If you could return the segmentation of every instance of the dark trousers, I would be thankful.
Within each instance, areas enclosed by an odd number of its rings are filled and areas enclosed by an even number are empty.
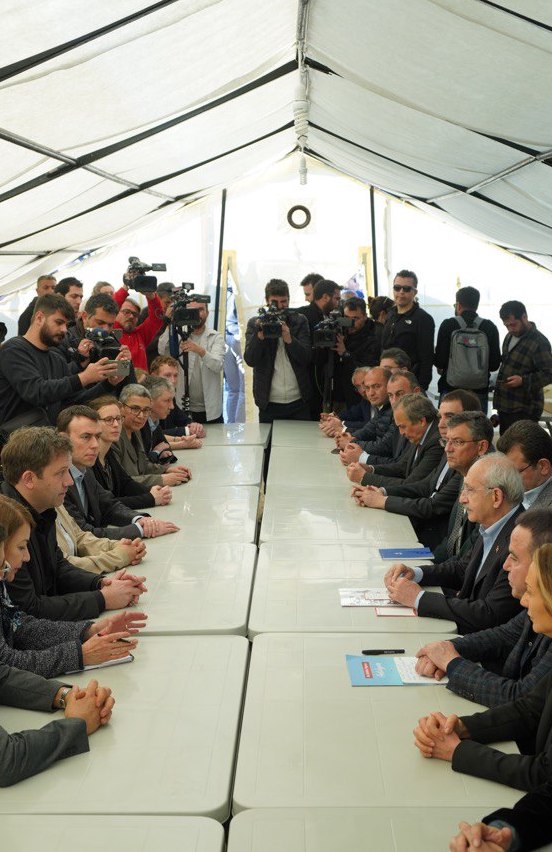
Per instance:
[[[259,411],[259,423],[271,423],[275,420],[311,420],[309,406],[301,399],[299,399],[287,404],[269,403],[265,408]]]
[[[513,424],[521,420],[530,420],[538,423],[540,416],[529,416],[523,412],[506,412],[498,410],[499,424],[499,432],[502,436],[506,430]]]
[[[213,424],[224,423],[222,414],[218,419],[206,420],[206,411],[200,412],[195,412],[191,411],[190,414],[193,422],[205,424]]]

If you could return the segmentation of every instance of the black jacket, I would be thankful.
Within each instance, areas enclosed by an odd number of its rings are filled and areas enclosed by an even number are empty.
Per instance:
[[[155,499],[147,487],[133,479],[122,467],[111,447],[106,455],[104,467],[98,459],[91,469],[100,486],[112,494],[123,504],[131,509],[143,509],[155,506]]]
[[[262,410],[268,406],[277,348],[279,341],[274,339],[266,340],[259,340],[257,333],[259,329],[257,325],[257,317],[252,317],[248,323],[246,333],[246,343],[244,355],[244,360],[253,370],[253,393],[256,405]],[[286,353],[290,362],[296,377],[302,400],[309,401],[311,393],[311,387],[308,369],[311,359],[311,349],[308,323],[302,315],[293,311],[289,316],[288,323],[292,339],[290,344],[285,344]]]
[[[508,576],[502,567],[508,555],[510,535],[517,519],[523,510],[521,505],[500,531],[483,565],[479,571],[483,549],[483,539],[479,534],[470,554],[452,558],[437,566],[423,566],[423,585],[437,585],[457,590],[457,595],[448,597],[437,592],[425,591],[419,602],[418,612],[420,616],[455,620],[459,634],[470,633],[505,623],[521,611],[519,601],[512,597]]]
[[[426,391],[432,379],[434,348],[434,334],[435,324],[433,319],[416,301],[408,312],[399,315],[396,307],[391,309],[384,327],[382,337],[382,349],[393,347],[399,347],[407,353],[411,360],[411,370],[417,377],[421,387]]]
[[[105,599],[99,590],[102,577],[74,566],[65,558],[57,545],[55,523],[56,513],[53,508],[39,514],[34,511],[14,487],[3,481],[0,487],[2,494],[15,499],[30,511],[36,524],[31,533],[28,545],[30,560],[21,567],[12,583],[6,583],[6,588],[14,604],[27,613],[39,618],[74,621],[97,618],[105,608]]]
[[[448,525],[446,533],[440,543],[433,548],[434,560],[434,564],[440,564],[446,561],[449,557],[447,552],[448,540],[453,531],[455,518],[459,502],[457,498],[450,511]],[[457,555],[461,556],[469,552],[472,548],[478,533],[478,524],[472,522],[465,516],[464,522],[460,532]]]
[[[18,335],[24,335],[28,330],[30,326],[33,312],[38,296],[35,296],[19,317],[18,322]]]
[[[487,824],[500,820],[515,828],[518,834],[521,844],[520,849],[529,852],[543,847],[548,843],[552,842],[552,821],[550,817],[552,810],[552,778],[547,783],[528,794],[518,801],[512,809],[502,808],[484,817],[482,821]]]
[[[449,360],[452,333],[460,328],[456,318],[452,317],[443,321],[439,327],[435,349],[434,364],[438,369],[443,371],[439,378],[438,389],[442,392],[446,392],[455,388],[447,382],[447,371]],[[487,319],[482,319],[479,328],[487,336],[489,347],[489,371],[494,372],[500,366],[501,358],[500,342],[498,329],[493,322]],[[464,311],[462,317],[468,325],[472,324],[478,315],[475,311]],[[488,380],[486,385],[473,392],[480,393],[488,392]]]
[[[535,790],[550,779],[550,769],[552,758],[552,672],[538,682],[534,689],[516,701],[461,718],[468,729],[471,739],[462,740],[453,753],[452,769],[527,791]],[[534,740],[534,750],[533,754],[506,754],[485,744],[520,739],[530,737]]]
[[[55,425],[59,411],[70,404],[83,403],[113,390],[109,383],[103,382],[83,388],[78,375],[77,366],[68,364],[60,351],[55,346],[42,351],[22,337],[14,337],[7,341],[0,350],[0,424],[22,414],[41,409],[45,410],[49,422]]]
[[[72,485],[68,489],[64,504],[67,510],[82,530],[91,532],[94,536],[118,540],[124,538],[134,539],[140,535],[138,528],[132,522],[132,518],[136,516],[136,512],[130,509],[115,498],[111,492],[103,488],[96,479],[92,470],[88,469],[85,473],[83,483],[88,502],[87,511],[83,506],[76,485]]]
[[[186,435],[186,427],[191,421],[191,417],[184,412],[177,404],[175,400],[174,408],[170,411],[168,417],[164,420],[159,422],[164,433],[164,434],[178,437]]]
[[[443,449],[440,443],[440,435],[438,430],[437,421],[434,421],[421,445],[410,444],[397,462],[378,464],[375,468],[374,473],[366,473],[361,481],[363,485],[375,485],[379,487],[396,486],[418,481],[434,471],[439,464],[443,454]]]
[[[335,356],[334,385],[334,399],[344,401],[348,404],[352,404],[358,400],[358,394],[351,381],[354,370],[358,367],[365,366],[373,366],[378,365],[381,351],[381,344],[375,334],[375,323],[369,317],[364,326],[357,332],[353,334],[346,334],[344,340],[346,351],[342,356]]]

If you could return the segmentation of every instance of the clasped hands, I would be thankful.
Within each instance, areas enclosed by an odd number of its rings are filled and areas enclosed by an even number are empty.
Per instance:
[[[384,583],[392,600],[404,606],[414,608],[419,594],[424,589],[414,581],[414,570],[401,563],[395,563],[387,572],[384,577]]]
[[[387,497],[383,488],[379,488],[371,485],[365,486],[355,485],[351,491],[351,495],[357,505],[370,508],[383,509],[385,508]]]
[[[452,761],[454,753],[461,740],[469,737],[469,733],[466,727],[457,715],[453,714],[447,717],[438,710],[420,719],[413,732],[415,738],[414,743],[424,757]]]

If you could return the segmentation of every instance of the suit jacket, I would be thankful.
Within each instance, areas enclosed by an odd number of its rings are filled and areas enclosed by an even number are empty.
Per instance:
[[[124,469],[119,462],[112,448],[106,453],[105,468],[98,458],[91,469],[96,479],[101,486],[112,493],[114,497],[130,509],[143,509],[155,506],[155,499],[146,485],[133,479]]]
[[[544,486],[542,490],[534,502],[532,503],[530,508],[548,508],[552,507],[552,478],[551,476]]]
[[[101,486],[91,470],[87,469],[84,475],[83,484],[88,503],[87,510],[83,505],[77,487],[73,484],[68,488],[64,505],[69,513],[81,528],[100,538],[108,538],[116,540],[124,538],[134,539],[141,534],[132,520],[136,515],[135,511],[130,509],[115,498],[112,493]]]
[[[0,787],[10,786],[47,768],[59,759],[89,751],[88,737],[84,720],[74,718],[55,721],[38,730],[30,730],[10,735],[0,726]],[[52,712],[52,703],[57,692],[64,684],[56,681],[50,681],[30,672],[19,670],[0,664],[0,704],[33,710]]]
[[[165,471],[165,467],[150,461],[145,453],[140,434],[134,431],[129,439],[123,428],[119,441],[112,445],[111,450],[121,466],[131,477],[149,489],[155,485],[163,485],[162,475]]]
[[[453,644],[462,657],[452,660],[447,669],[448,682],[447,688],[460,696],[477,703],[493,707],[515,700],[534,688],[538,681],[552,670],[552,639],[542,634],[535,634],[528,613],[524,610],[507,622],[499,626],[481,631],[453,640]]]
[[[458,496],[462,478],[456,471],[448,469],[437,489],[437,483],[447,462],[445,454],[435,470],[420,480],[402,485],[388,486],[386,490],[388,495],[384,511],[405,515],[410,518],[419,539],[425,546],[432,547],[438,544],[446,533],[451,510]]]
[[[57,545],[55,523],[56,513],[53,508],[38,515],[15,489],[5,482],[0,487],[1,492],[23,504],[31,513],[36,524],[31,533],[28,545],[30,559],[19,570],[13,582],[5,584],[9,595],[14,604],[27,613],[40,618],[70,621],[96,618],[105,610],[105,601],[100,589],[101,576],[94,574],[71,565],[65,558]]]
[[[363,448],[368,454],[368,463],[375,465],[386,464],[399,461],[404,453],[410,448],[410,444],[406,438],[401,435],[392,418],[389,426],[384,436],[363,444]]]
[[[516,829],[521,844],[520,848],[526,852],[542,848],[546,844],[552,842],[552,821],[549,816],[552,811],[552,779],[545,784],[522,798],[515,805],[513,809],[502,808],[484,817],[482,821],[487,824],[500,819]]]
[[[451,509],[449,516],[447,531],[440,543],[433,548],[435,564],[441,564],[449,559],[447,548],[448,540],[452,535],[456,513],[459,501],[457,498]],[[461,531],[460,547],[458,553],[461,556],[470,553],[478,534],[478,525],[470,521],[466,517]]]
[[[367,472],[361,481],[364,486],[369,484],[383,487],[407,484],[424,478],[435,470],[443,456],[443,449],[440,443],[440,437],[436,420],[431,426],[422,445],[411,444],[406,451],[396,463],[377,465],[373,474]]]
[[[520,612],[520,603],[512,596],[507,574],[502,567],[507,556],[510,535],[518,516],[523,510],[521,505],[504,525],[496,539],[487,558],[479,571],[483,550],[483,538],[479,535],[469,556],[454,557],[439,565],[423,566],[423,585],[437,585],[458,590],[457,595],[449,597],[439,593],[425,591],[419,602],[418,611],[419,616],[449,619],[456,622],[459,633],[469,633],[502,624]]]
[[[534,790],[549,780],[552,757],[552,672],[542,679],[529,693],[513,702],[462,718],[470,734],[470,739],[462,740],[455,750],[452,761],[452,769],[527,791]],[[530,736],[534,738],[534,754],[509,754],[487,747],[487,743],[521,739]]]
[[[59,506],[56,511],[56,536],[58,545],[64,556],[72,565],[90,572],[98,574],[112,572],[129,566],[129,558],[124,546],[120,542],[104,538],[99,538],[91,533],[81,529],[63,506]]]
[[[386,434],[389,429],[390,423],[393,422],[391,403],[387,402],[374,412],[372,417],[360,428],[355,431],[353,435],[355,442],[359,444],[367,452],[367,445],[371,445],[372,442],[380,440]]]

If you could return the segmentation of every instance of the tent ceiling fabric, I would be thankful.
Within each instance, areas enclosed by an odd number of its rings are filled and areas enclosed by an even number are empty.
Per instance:
[[[548,0],[353,0],[311,0],[305,4],[300,0],[203,0],[117,1],[22,0],[3,12],[0,82],[0,280],[2,286],[36,267],[38,254],[51,253],[52,264],[71,251],[80,253],[108,244],[151,219],[232,184],[297,151],[293,109],[302,56],[308,69],[309,126],[305,152],[336,170],[395,195],[552,268],[552,169],[552,122],[547,84],[552,75],[552,9]]]

